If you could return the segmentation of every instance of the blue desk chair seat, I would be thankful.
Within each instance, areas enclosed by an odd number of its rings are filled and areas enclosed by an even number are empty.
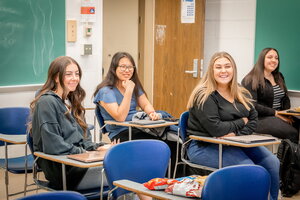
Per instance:
[[[176,173],[177,171],[178,165],[188,165],[191,167],[207,170],[212,171],[218,170],[217,169],[193,163],[191,161],[190,162],[186,153],[188,146],[191,140],[191,139],[188,138],[186,128],[187,130],[187,125],[189,114],[189,113],[190,112],[186,111],[181,114],[178,125],[178,135],[176,157],[175,167],[173,177],[174,178],[176,177]],[[181,162],[180,160],[179,162],[178,155],[181,150]],[[182,146],[181,149],[179,147],[182,142]],[[181,141],[178,139],[181,138]]]
[[[77,192],[67,191],[58,191],[56,192],[51,192],[36,194],[28,196],[21,198],[18,199],[21,200],[61,200],[59,199],[68,200],[86,200],[86,197],[81,194]]]
[[[0,108],[0,133],[8,135],[26,135],[27,129],[27,124],[30,113],[30,109],[26,107],[9,107],[5,108]],[[6,178],[5,177],[6,193],[6,197],[15,195],[24,192],[24,195],[26,195],[27,187],[27,173],[32,173],[33,159],[32,155],[25,155],[23,156],[13,158],[9,158],[0,159],[0,168],[4,168],[6,170],[11,173],[18,174],[25,174],[24,191],[12,194],[9,194],[8,189],[8,180],[9,178],[7,173],[5,174]],[[12,144],[4,142],[0,142],[0,146],[5,145],[5,151],[8,151],[7,146]],[[8,164],[6,168],[6,159],[7,159]],[[25,144],[25,152],[27,147]],[[25,164],[27,158],[27,165]]]
[[[167,170],[170,157],[170,150],[167,144],[161,141],[157,140],[134,140],[130,141],[124,142],[114,146],[107,152],[103,162],[104,164],[104,169],[109,185],[112,190],[109,192],[108,199],[112,196],[115,199],[122,195],[129,193],[129,191],[120,188],[114,187],[113,182],[117,180],[125,179],[137,182],[142,183],[146,182],[153,178],[164,178]]]
[[[267,200],[270,188],[270,176],[266,169],[260,166],[256,165],[236,165],[222,168],[210,174],[207,178],[205,182],[204,186],[202,190],[202,200]]]

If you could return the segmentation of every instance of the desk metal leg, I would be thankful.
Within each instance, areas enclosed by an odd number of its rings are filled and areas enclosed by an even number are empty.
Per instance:
[[[28,165],[27,150],[27,144],[25,144],[25,177],[24,192],[24,196],[26,196],[27,188],[27,175]]]
[[[222,144],[219,144],[219,169],[223,168],[222,167]]]
[[[129,141],[133,140],[132,139],[132,128],[133,127],[129,126]]]
[[[65,168],[65,164],[62,164],[62,172],[63,186],[63,190],[67,190],[66,181],[66,175]]]
[[[96,142],[96,116],[94,114],[94,142]]]
[[[7,142],[5,142],[5,177],[6,193],[6,198],[7,200],[9,199],[8,195],[9,197],[8,190],[9,181],[8,174],[8,151]]]

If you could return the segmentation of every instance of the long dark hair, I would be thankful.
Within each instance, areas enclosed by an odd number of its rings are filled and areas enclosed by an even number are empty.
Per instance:
[[[118,78],[116,74],[116,70],[119,64],[119,61],[123,58],[128,58],[134,67],[133,75],[132,75],[131,79],[135,84],[134,93],[137,98],[140,90],[142,90],[146,95],[146,93],[138,77],[137,70],[133,57],[128,53],[126,52],[118,52],[114,54],[114,55],[111,62],[110,67],[107,74],[104,79],[96,88],[95,93],[94,91],[94,96],[96,96],[96,95],[100,89],[106,86],[115,87],[119,79]]]
[[[285,91],[287,91],[283,78],[279,70],[280,66],[280,62],[279,55],[278,51],[274,48],[264,48],[260,53],[256,63],[255,64],[251,71],[245,76],[244,80],[245,84],[248,84],[252,82],[252,88],[253,90],[257,90],[259,87],[260,86],[263,88],[265,88],[264,72],[265,65],[264,67],[265,58],[266,54],[270,51],[272,50],[276,51],[276,52],[278,56],[278,65],[277,67],[272,73],[274,77],[275,82]]]
[[[67,98],[70,102],[70,108],[76,120],[81,127],[85,133],[87,129],[87,125],[84,120],[85,110],[83,106],[82,107],[82,102],[85,98],[86,94],[82,87],[81,87],[79,82],[75,90],[76,91],[71,91],[67,94],[66,88],[64,84],[64,79],[66,71],[66,67],[71,64],[77,65],[79,72],[79,76],[81,80],[82,75],[82,71],[79,65],[73,58],[66,56],[60,56],[55,59],[50,65],[48,71],[48,75],[47,80],[43,86],[34,100],[30,103],[31,113],[34,113],[35,107],[37,102],[43,94],[49,91],[55,91],[57,88],[57,84],[55,80],[58,76],[60,85],[63,89],[62,99],[63,103]],[[70,114],[67,111],[66,115]],[[29,126],[31,130],[31,123]]]

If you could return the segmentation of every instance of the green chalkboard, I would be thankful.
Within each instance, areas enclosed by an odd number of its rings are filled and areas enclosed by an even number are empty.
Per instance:
[[[286,83],[289,90],[296,90],[300,91],[300,81],[299,77],[300,73],[299,51],[300,45],[300,0],[257,0],[256,23],[255,50],[255,60],[257,59],[258,55],[263,48],[267,47],[271,47],[275,48],[279,51],[280,59],[280,70],[285,77]]]
[[[0,86],[26,85],[44,83],[47,76],[47,72],[50,62],[57,56],[65,55],[65,0],[1,0],[0,3]]]

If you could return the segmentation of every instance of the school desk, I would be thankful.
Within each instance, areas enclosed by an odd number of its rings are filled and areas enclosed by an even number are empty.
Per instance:
[[[189,138],[196,140],[197,140],[210,143],[214,143],[219,145],[219,169],[222,168],[222,146],[225,145],[229,145],[233,146],[246,148],[253,147],[262,146],[266,146],[275,144],[279,144],[281,142],[278,140],[267,142],[263,142],[249,143],[245,143],[237,142],[221,139],[219,139],[211,137],[198,136],[194,135],[190,135]]]

